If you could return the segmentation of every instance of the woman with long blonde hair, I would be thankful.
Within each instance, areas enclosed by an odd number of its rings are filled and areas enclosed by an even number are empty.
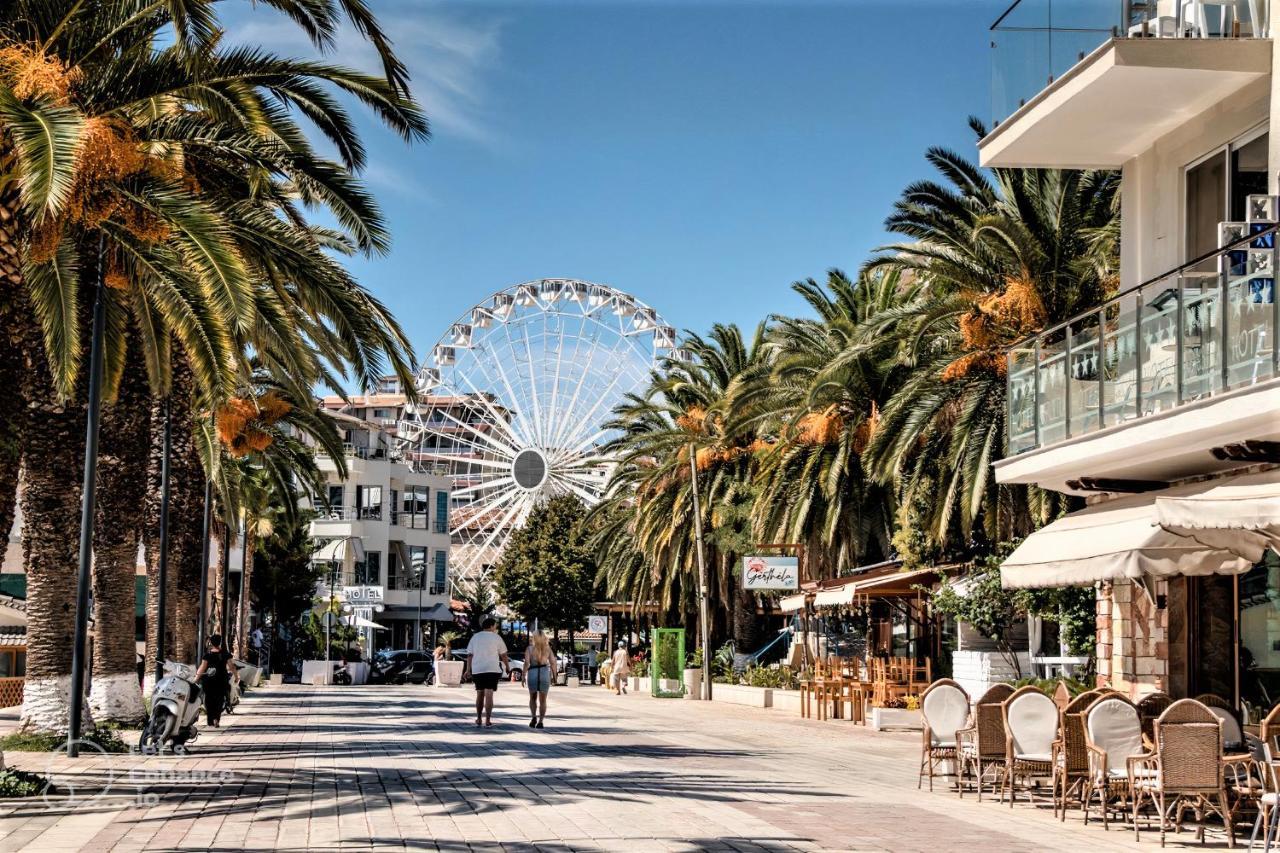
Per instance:
[[[547,705],[548,694],[552,681],[557,675],[556,659],[546,635],[541,631],[535,631],[531,636],[525,655],[525,673],[526,683],[529,693],[529,705],[531,716],[530,727],[543,728]]]

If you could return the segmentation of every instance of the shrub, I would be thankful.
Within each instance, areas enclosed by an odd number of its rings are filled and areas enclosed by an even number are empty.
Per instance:
[[[33,733],[15,732],[0,738],[0,751],[51,752],[63,749],[67,741],[67,735],[54,733]],[[110,726],[100,726],[81,735],[81,740],[95,745],[107,753],[123,754],[129,751],[128,747],[120,738],[115,728]]]
[[[13,768],[0,770],[0,797],[7,798],[30,797],[43,793],[50,784],[46,778],[38,774]]]

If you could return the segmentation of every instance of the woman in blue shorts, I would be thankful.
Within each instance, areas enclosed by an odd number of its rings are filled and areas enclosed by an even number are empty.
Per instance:
[[[542,632],[538,631],[532,635],[525,656],[525,679],[529,694],[529,705],[531,716],[530,727],[543,728],[546,711],[548,694],[551,684],[557,673],[555,658],[547,638]]]

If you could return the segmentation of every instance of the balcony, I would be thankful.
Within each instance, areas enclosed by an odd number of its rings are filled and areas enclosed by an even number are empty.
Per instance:
[[[1280,376],[1280,306],[1275,299],[1276,225],[1271,218],[1277,200],[1253,196],[1249,207],[1267,212],[1268,220],[1220,225],[1222,248],[1121,294],[1098,307],[1016,345],[1007,352],[1008,457],[996,470],[1000,482],[1063,482],[1082,475],[1174,478],[1198,472],[1213,447],[1235,440],[1268,438],[1280,429],[1280,417],[1253,391],[1280,389],[1274,379]],[[1018,462],[1018,456],[1044,454],[1057,446],[1064,451],[1037,462]],[[1126,439],[1086,444],[1091,435],[1111,436],[1125,429]],[[1178,424],[1169,418],[1194,408],[1199,414]],[[1138,439],[1127,431],[1144,422],[1153,425]]]
[[[1176,127],[1270,73],[1269,25],[1266,0],[1223,0],[1215,3],[1183,0],[1016,0],[991,27],[991,130],[978,146],[982,166],[1089,168],[1117,168]]]

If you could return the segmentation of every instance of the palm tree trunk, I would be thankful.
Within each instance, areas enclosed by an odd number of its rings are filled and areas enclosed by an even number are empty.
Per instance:
[[[255,553],[254,544],[254,537],[250,534],[246,533],[244,545],[245,551],[244,571],[241,580],[243,592],[240,597],[241,605],[237,602],[236,613],[235,641],[233,648],[233,653],[238,659],[247,660],[248,619],[251,601],[251,583]],[[246,520],[245,530],[250,532],[253,528],[253,518]]]
[[[146,458],[150,439],[150,401],[146,372],[135,340],[130,340],[118,394],[114,404],[104,407],[100,445],[94,545],[93,599],[94,607],[93,674],[89,702],[96,721],[133,722],[146,716],[136,669],[135,614],[138,546],[145,516],[144,508],[147,490]]]
[[[75,618],[75,592],[79,538],[75,534],[80,507],[85,430],[85,409],[78,393],[70,402],[59,401],[54,393],[42,332],[29,310],[19,310],[14,322],[20,334],[25,358],[22,394],[27,402],[27,422],[24,440],[24,465],[21,510],[23,517],[23,558],[27,581],[28,653],[21,726],[25,731],[64,733],[69,729],[70,674]]]
[[[215,561],[214,567],[210,569],[212,592],[211,606],[209,610],[211,627],[210,633],[221,633],[222,617],[224,605],[224,594],[223,581],[225,570],[225,563],[229,558],[229,549],[226,544],[230,528],[215,514],[211,528],[211,538],[210,555]],[[226,606],[231,607],[230,602],[225,602]]]
[[[27,308],[22,298],[23,288],[20,254],[19,207],[17,187],[0,193],[0,386],[10,391],[5,396],[6,403],[0,411],[0,536],[6,544],[14,525],[21,457],[22,426],[25,422],[25,404],[19,391],[24,370],[22,342],[16,313]]]

